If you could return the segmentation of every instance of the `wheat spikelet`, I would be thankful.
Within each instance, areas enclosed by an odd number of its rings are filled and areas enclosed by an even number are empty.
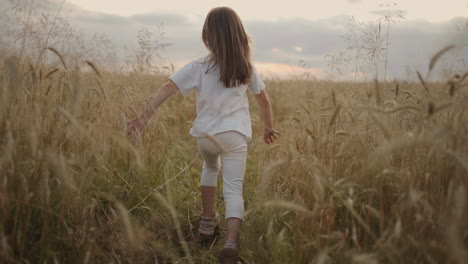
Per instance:
[[[83,262],[83,264],[88,264],[90,263],[91,255],[90,251],[88,250],[87,249]]]
[[[7,120],[6,123],[6,127],[5,138],[2,140],[5,140],[2,147],[2,150],[0,158],[0,169],[4,169],[4,164],[8,163],[13,162],[13,156],[16,148],[15,147],[15,142],[12,131],[11,130],[11,124],[9,120]]]
[[[448,210],[446,210],[447,216],[444,216],[446,228],[444,233],[445,241],[448,246],[448,252],[453,263],[462,264],[466,263],[466,254],[465,250],[463,229],[466,224],[466,208],[467,210],[466,201],[467,199],[465,185],[463,184],[458,184],[454,181],[451,181],[447,192],[447,206]]]
[[[63,155],[54,153],[50,151],[47,154],[47,158],[50,168],[55,174],[57,176],[61,179],[63,180],[64,185],[67,189],[73,193],[75,193],[78,189],[76,186],[75,180],[73,178],[70,174],[65,163],[65,161]]]
[[[449,94],[452,98],[455,94],[456,86],[456,82],[454,81],[450,81],[448,82],[449,88]]]
[[[44,208],[49,208],[50,204],[51,191],[50,190],[49,180],[50,176],[49,175],[44,173],[44,174],[41,175],[40,184],[40,188],[39,190],[40,194],[41,206]],[[45,220],[44,225],[47,224]]]
[[[316,139],[314,134],[310,128],[306,127],[305,128],[305,129],[308,135],[315,141]]]
[[[109,102],[108,97],[100,81],[98,80],[96,80],[102,94],[103,95],[106,102]]]
[[[428,92],[429,94],[429,90],[427,85],[422,76],[418,71],[417,73],[418,79],[419,79],[424,88],[427,94]]]
[[[277,199],[274,200],[266,201],[263,205],[266,207],[276,207],[288,210],[299,212],[311,215],[314,213],[305,207],[296,203],[289,201]]]
[[[51,70],[45,75],[45,79],[47,79],[51,77],[52,75],[58,71],[60,70],[57,68],[55,68]]]
[[[88,60],[86,60],[85,63],[89,66],[90,66],[93,71],[94,71],[97,76],[101,78],[102,77],[99,70],[98,69],[95,64]]]
[[[377,118],[376,118],[374,114],[370,113],[369,115],[376,125],[381,128],[381,129],[384,133],[384,135],[387,140],[390,140],[391,138],[391,132],[389,128],[382,122]]]
[[[259,185],[261,191],[262,189],[262,192],[266,192],[269,186],[271,178],[273,178],[274,174],[274,170],[278,168],[282,165],[287,163],[289,161],[285,160],[278,160],[276,161],[271,163],[267,166],[266,166],[261,174],[260,184]]]
[[[464,216],[466,213],[465,209],[466,207],[466,190],[464,185],[459,185],[457,189],[454,194],[454,199],[453,214],[454,218],[459,221],[463,221],[464,220]]]
[[[400,84],[396,83],[395,92],[395,98],[397,98],[399,94],[399,85]]]
[[[80,114],[79,109],[80,111],[80,106],[82,99],[81,78],[80,72],[78,70],[74,70],[71,76],[71,85],[73,92],[73,98],[71,104],[71,111],[74,115],[78,116]]]
[[[65,70],[67,70],[68,69],[64,59],[62,55],[55,48],[51,47],[47,47],[46,49],[51,51],[58,57],[62,64]]]
[[[337,130],[335,133],[335,135],[340,136],[349,136],[350,134],[349,132],[342,130]]]
[[[455,45],[450,45],[445,47],[436,53],[431,59],[429,65],[429,71],[431,71],[434,67],[436,63],[439,59],[444,54],[449,51],[455,48]]]
[[[10,57],[6,59],[5,63],[5,67],[7,74],[9,86],[10,91],[16,91],[20,89],[22,82],[21,83],[22,78],[20,76],[20,70],[19,68],[20,66],[16,57]]]
[[[335,110],[331,119],[329,123],[329,127],[331,127],[335,122],[340,112],[341,108],[341,104],[339,104],[335,109]]]
[[[377,105],[380,106],[382,105],[383,101],[383,97],[379,82],[378,81],[376,78],[374,81],[374,88],[376,100]]]
[[[74,127],[74,128],[78,130],[78,132],[77,134],[90,137],[90,134],[88,130],[80,124],[80,123],[70,112],[65,109],[60,107],[59,110],[70,122]]]
[[[135,245],[137,241],[136,240],[136,235],[133,227],[131,223],[129,215],[127,209],[120,203],[116,203],[116,206],[119,217],[126,235],[126,239],[128,240],[128,244],[131,245]]]
[[[387,110],[381,113],[385,113],[385,114],[398,112],[402,110],[412,110],[418,112],[420,111],[420,109],[416,107],[409,105],[405,105],[407,106],[396,107],[393,109]]]
[[[429,102],[428,105],[428,115],[429,117],[433,115],[435,111],[435,107],[433,102]]]
[[[458,88],[465,86],[466,84],[463,83],[464,81],[468,76],[468,71],[461,75],[461,76],[457,74],[450,80],[449,79],[447,83],[449,87],[449,94],[452,98],[454,96],[457,89]]]
[[[15,256],[8,240],[8,237],[4,234],[4,230],[0,230],[0,249],[1,255],[3,259],[6,263],[13,263],[17,262],[14,257]]]
[[[144,168],[144,165],[141,156],[136,148],[129,142],[123,138],[115,136],[116,135],[110,135],[109,138],[112,139],[115,144],[120,147],[124,150],[130,152],[133,156],[133,158],[137,167],[140,168]]]
[[[37,75],[37,73],[35,67],[31,64],[29,64],[31,76],[31,82],[32,80],[31,87],[28,91],[32,93],[32,99],[33,101],[35,96],[36,96],[38,85],[38,80],[40,83],[40,80]]]
[[[371,215],[377,219],[381,220],[382,218],[382,214],[378,210],[371,206],[366,204],[367,205],[364,205],[365,210],[371,214]]]
[[[314,193],[318,199],[317,203],[324,201],[325,197],[325,188],[323,183],[322,182],[321,177],[320,177],[315,173],[312,174],[312,175],[315,184],[313,185]]]
[[[421,111],[421,109],[411,105],[408,105],[404,106],[396,107],[392,109],[384,110],[380,108],[370,107],[358,107],[361,109],[370,110],[373,112],[381,114],[389,114],[396,113],[403,110],[411,110],[410,112],[414,113],[415,112],[417,113]]]
[[[336,91],[332,90],[332,97],[333,107],[336,108],[337,102],[335,92]]]
[[[400,217],[395,224],[395,226],[393,232],[393,236],[397,238],[400,238],[401,237],[402,229],[402,225]]]
[[[348,210],[356,221],[363,229],[365,231],[374,239],[376,239],[376,235],[375,234],[366,222],[356,210],[353,206],[353,201],[349,199],[345,201],[342,201],[342,203]]]
[[[464,154],[453,151],[446,151],[446,153],[452,157],[457,163],[461,165],[462,168],[467,172],[468,172],[468,157],[463,155]]]
[[[377,264],[379,263],[377,257],[376,259],[375,255],[369,254],[361,254],[357,255],[354,255],[352,258],[352,264]]]
[[[37,78],[36,71],[35,67],[31,64],[28,64],[30,73],[31,73],[31,76],[33,80],[34,83]]]
[[[468,76],[468,71],[465,72],[465,73],[458,78],[460,83],[464,81]]]
[[[304,111],[309,115],[312,113],[308,110],[310,109],[308,109],[301,103],[299,104]]]
[[[320,252],[316,258],[315,259],[313,263],[318,264],[325,264],[329,263],[331,259],[329,255],[328,254],[327,250],[323,250],[325,251]]]

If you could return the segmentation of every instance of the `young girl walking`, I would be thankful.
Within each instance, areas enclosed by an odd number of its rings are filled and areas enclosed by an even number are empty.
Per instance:
[[[198,147],[204,162],[201,180],[201,194],[203,211],[199,229],[200,235],[212,235],[220,221],[219,216],[215,211],[214,204],[217,182],[217,177],[222,167],[223,185],[223,192],[226,209],[227,238],[219,255],[223,260],[236,262],[238,258],[237,243],[242,222],[244,218],[243,181],[246,166],[247,150],[247,144],[251,139],[252,135],[247,90],[254,94],[259,107],[264,126],[263,138],[265,143],[272,143],[280,133],[272,127],[272,115],[270,102],[264,84],[254,66],[251,60],[251,52],[249,40],[239,17],[232,8],[224,7],[211,9],[206,18],[202,32],[202,39],[209,52],[207,56],[192,61],[170,77],[168,82],[163,85],[150,99],[147,107],[140,115],[128,124],[130,135],[137,130],[142,130],[155,111],[165,100],[178,91],[185,95],[194,90],[196,91],[197,107],[197,116],[190,131],[191,135],[197,138]]]

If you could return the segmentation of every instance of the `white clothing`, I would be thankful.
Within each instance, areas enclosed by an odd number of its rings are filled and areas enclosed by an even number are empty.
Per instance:
[[[178,87],[183,95],[187,95],[192,90],[197,90],[197,116],[189,133],[195,137],[202,137],[228,131],[237,131],[246,136],[249,142],[252,136],[251,121],[249,111],[249,105],[246,91],[248,88],[252,94],[260,94],[260,91],[265,88],[265,84],[260,77],[252,63],[253,71],[251,81],[248,85],[243,85],[231,88],[226,88],[220,80],[219,68],[215,66],[208,71],[213,65],[213,63],[208,62],[208,55],[190,62],[177,72],[169,77]]]
[[[222,160],[223,190],[223,194],[226,206],[226,219],[233,217],[241,219],[244,219],[243,183],[246,166],[247,150],[247,142],[245,137],[237,131],[227,131],[208,137],[198,137],[197,140],[200,152],[204,160],[201,182],[201,186],[217,186],[217,177],[221,168],[221,162]]]

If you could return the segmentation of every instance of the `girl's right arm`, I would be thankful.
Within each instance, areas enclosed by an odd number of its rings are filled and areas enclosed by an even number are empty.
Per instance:
[[[152,116],[158,107],[168,98],[180,89],[178,87],[172,80],[170,80],[164,84],[150,99],[147,106],[143,112],[136,118],[128,122],[128,135],[130,135],[137,131],[141,131]]]
[[[259,106],[260,110],[260,114],[264,124],[264,142],[268,144],[273,142],[277,139],[276,135],[280,135],[280,133],[274,129],[273,130],[272,119],[272,112],[271,105],[267,92],[263,89],[260,93],[255,95],[255,98]]]

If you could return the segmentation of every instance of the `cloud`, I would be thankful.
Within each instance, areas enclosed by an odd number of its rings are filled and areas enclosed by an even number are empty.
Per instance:
[[[302,47],[298,46],[294,46],[293,49],[298,53],[302,53],[303,49]]]
[[[129,19],[126,18],[121,16],[102,13],[86,12],[79,12],[73,16],[74,21],[78,21],[82,24],[92,24],[92,25],[96,24],[101,26],[108,25],[114,26],[125,25],[129,23]]]
[[[323,70],[319,68],[312,68],[296,66],[288,64],[275,63],[267,62],[256,62],[255,65],[257,69],[261,74],[262,78],[269,79],[287,79],[293,77],[303,79],[315,79],[322,78],[326,75]]]
[[[390,14],[394,20],[399,21],[403,20],[407,15],[408,13],[408,11],[404,10],[398,10],[392,9]],[[387,10],[381,9],[383,10],[374,10],[369,13],[382,17],[388,16],[388,10]]]
[[[189,23],[189,22],[188,18],[181,15],[169,14],[148,13],[146,14],[141,14],[135,15],[130,17],[131,20],[147,25],[158,25],[162,23],[167,24],[172,26],[179,25],[185,25]]]
[[[323,56],[332,52],[342,47],[342,40],[340,36],[345,32],[344,23],[338,23],[338,21],[346,21],[346,17],[335,17],[325,20],[312,21],[303,19],[292,19],[273,21],[249,21],[243,22],[253,40],[254,44],[254,55],[259,60],[269,60],[276,63],[281,63],[295,65],[301,60],[305,61],[312,67],[317,67],[322,66]],[[273,48],[277,51],[282,52],[274,52],[273,57],[271,52]]]

